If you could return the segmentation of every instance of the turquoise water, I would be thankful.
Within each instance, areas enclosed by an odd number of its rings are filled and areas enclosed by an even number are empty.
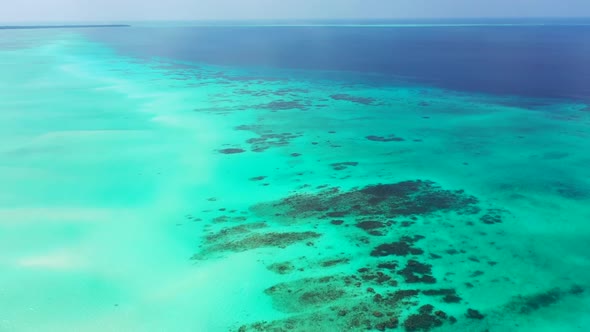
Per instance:
[[[0,331],[353,331],[357,330],[514,331],[586,331],[590,323],[589,273],[590,199],[589,105],[579,101],[468,93],[415,84],[371,85],[352,81],[321,79],[304,71],[277,70],[274,77],[253,77],[247,69],[199,64],[181,66],[168,58],[132,58],[74,32],[1,31],[0,36],[0,282]]]

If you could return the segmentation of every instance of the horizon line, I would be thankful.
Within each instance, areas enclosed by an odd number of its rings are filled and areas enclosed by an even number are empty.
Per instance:
[[[577,20],[590,19],[590,16],[501,16],[479,17],[468,17],[459,16],[455,17],[424,17],[402,18],[389,18],[385,17],[381,18],[356,18],[352,17],[340,18],[201,18],[189,19],[159,18],[137,19],[104,19],[82,20],[67,19],[63,20],[48,20],[44,21],[22,20],[0,21],[0,25],[5,26],[19,24],[37,24],[41,23],[52,24],[68,24],[95,23],[110,24],[115,22],[119,23],[128,22],[229,22],[268,21],[283,22],[306,21],[379,21],[387,20],[392,21],[437,20],[451,21],[454,20],[541,20],[545,19],[552,20]]]

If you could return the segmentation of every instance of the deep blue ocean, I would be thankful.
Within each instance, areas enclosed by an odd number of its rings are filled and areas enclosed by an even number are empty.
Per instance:
[[[369,80],[377,82],[400,79],[433,85],[447,89],[548,98],[590,99],[590,63],[587,59],[590,52],[590,20],[565,20],[393,21],[325,21],[297,22],[217,22],[199,26],[165,25],[143,25],[114,31],[106,29],[89,31],[91,37],[115,47],[123,53],[141,57],[161,57],[189,62],[241,67],[298,69],[332,71],[331,77],[353,73],[375,74]],[[405,24],[412,26],[405,28],[398,26]]]

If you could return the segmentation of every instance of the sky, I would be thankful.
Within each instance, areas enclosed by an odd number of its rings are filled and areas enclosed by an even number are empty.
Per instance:
[[[482,17],[590,17],[590,0],[0,0],[0,22],[84,21],[125,21],[148,20],[215,20],[238,19],[336,19],[355,18],[359,19],[382,18],[459,18]]]

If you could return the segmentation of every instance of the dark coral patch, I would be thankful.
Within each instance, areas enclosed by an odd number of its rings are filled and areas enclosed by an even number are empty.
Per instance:
[[[321,266],[324,267],[329,267],[341,264],[346,264],[351,260],[347,258],[340,258],[342,259],[337,259],[327,260],[320,263]]]
[[[366,231],[370,231],[376,229],[384,227],[386,225],[382,222],[373,220],[367,220],[359,222],[355,225],[355,226]]]
[[[342,279],[331,276],[318,278],[307,278],[285,283],[280,283],[265,290],[265,293],[271,297],[276,308],[285,312],[298,312],[310,309],[323,307],[336,300],[346,295],[343,285]]]
[[[258,105],[257,108],[263,109],[274,110],[272,111],[285,110],[289,110],[294,109],[305,110],[307,107],[303,104],[301,102],[295,101],[290,101],[278,100],[280,101],[275,101],[265,104]]]
[[[283,233],[275,232],[255,234],[244,239],[227,244],[224,248],[234,251],[242,251],[255,248],[266,247],[285,247],[292,244],[306,240],[317,238],[321,236],[319,233],[309,232],[287,232]]]
[[[459,251],[453,248],[454,249],[449,249],[445,251],[446,253],[450,255],[454,255],[459,254]]]
[[[236,154],[245,152],[246,151],[240,148],[225,148],[227,149],[223,149],[219,150],[220,153],[225,154]]]
[[[295,96],[308,93],[310,91],[306,89],[288,88],[272,90],[259,90],[241,89],[237,89],[233,92],[237,94],[249,95],[257,97],[272,96],[272,95],[279,96]]]
[[[422,184],[420,180],[416,181],[406,181],[393,184],[380,184],[364,187],[360,192],[377,197],[381,197],[385,198],[393,196],[398,197],[402,197],[407,196],[420,191]]]
[[[473,278],[478,277],[484,274],[484,272],[480,270],[477,270],[475,271],[469,276]]]
[[[436,283],[436,279],[431,275],[432,271],[432,265],[421,263],[415,260],[408,260],[407,264],[404,269],[400,270],[398,274],[404,277],[405,281],[408,283],[428,283],[426,284]]]
[[[284,78],[268,76],[256,75],[233,75],[219,71],[221,72],[214,73],[212,77],[221,78],[229,81],[246,82],[250,81],[259,82],[275,82],[284,81]]]
[[[477,210],[475,204],[479,203],[475,197],[465,194],[462,190],[454,191],[442,189],[433,182],[429,181],[415,180],[389,184],[380,184],[367,186],[363,188],[342,192],[337,188],[331,188],[315,194],[298,194],[285,198],[278,202],[271,204],[261,204],[253,208],[257,210],[281,211],[281,215],[295,219],[299,219],[311,217],[321,218],[320,212],[325,212],[325,217],[339,218],[346,216],[373,216],[388,217],[422,215],[445,211],[454,211],[460,214],[475,214]]]
[[[574,285],[570,288],[569,292],[570,294],[577,295],[584,293],[584,288],[579,285]]]
[[[378,284],[382,284],[391,280],[393,278],[392,277],[382,272],[378,271],[379,272],[374,272],[370,270],[367,270],[361,274],[361,279],[365,281],[372,281]]]
[[[484,318],[485,316],[478,311],[470,308],[467,310],[466,317],[470,319],[475,319],[480,320]]]
[[[330,96],[333,100],[341,100],[348,101],[365,105],[370,105],[374,104],[375,100],[375,99],[367,97],[359,97],[347,94],[334,94]]]
[[[520,309],[520,313],[528,313],[540,309],[540,308],[549,306],[557,302],[561,299],[562,295],[560,289],[553,289],[546,292],[526,297],[523,298],[522,305]]]
[[[398,264],[397,262],[385,262],[383,263],[379,263],[377,266],[378,268],[383,269],[394,270],[397,268]]]
[[[378,246],[371,252],[371,256],[377,257],[393,255],[398,256],[416,255],[420,255],[424,253],[423,249],[412,247],[417,240],[418,239],[404,236],[397,242],[390,243],[386,244],[382,244]]]
[[[557,194],[567,199],[582,200],[586,199],[590,197],[590,191],[587,184],[582,182],[583,183],[579,183],[573,182],[574,183],[566,182],[562,182],[558,181],[551,184],[556,193]]]
[[[265,133],[267,134],[262,134],[255,138],[251,138],[246,141],[246,143],[250,144],[252,151],[257,152],[262,152],[272,147],[280,147],[289,145],[291,140],[296,138],[300,136],[300,135],[288,133],[282,133],[278,134],[272,133]]]
[[[228,241],[233,237],[248,234],[254,230],[258,230],[267,227],[266,223],[262,222],[257,223],[245,224],[236,226],[224,228],[216,233],[206,236],[206,240],[211,243],[211,242]]]
[[[393,255],[398,256],[406,256],[410,254],[414,254],[416,255],[424,253],[421,249],[416,248],[412,248],[408,243],[404,242],[393,242],[395,243],[383,244],[378,246],[371,252],[371,256],[375,256],[376,257]]]
[[[424,290],[421,292],[425,295],[430,296],[437,296],[450,295],[454,295],[456,294],[456,290],[454,289],[432,289],[430,290]]]
[[[567,296],[583,294],[584,289],[578,285],[573,285],[569,290],[563,290],[559,288],[554,288],[540,293],[528,295],[523,295],[515,297],[508,305],[508,308],[513,311],[523,314],[529,314],[535,311],[552,305],[560,301]]]
[[[326,289],[322,290],[311,291],[305,292],[299,296],[299,301],[304,305],[315,305],[328,303],[338,299],[346,293],[340,289]]]
[[[446,303],[457,303],[461,302],[462,298],[454,294],[449,294],[443,297],[443,301]]]
[[[210,241],[205,249],[199,254],[197,254],[192,258],[197,259],[202,258],[204,255],[217,252],[227,252],[225,251],[240,252],[259,248],[272,247],[284,248],[293,244],[321,237],[321,233],[309,232],[284,232],[286,233],[273,232],[263,233],[247,232],[241,236],[236,236],[226,240],[222,240]]]
[[[267,289],[265,293],[270,296],[276,309],[288,313],[296,314],[276,321],[255,323],[244,328],[250,328],[255,331],[289,330],[316,331],[324,330],[349,331],[357,331],[371,329],[382,331],[396,328],[399,324],[398,313],[412,307],[417,309],[416,313],[404,319],[403,328],[407,331],[428,331],[444,324],[457,322],[455,318],[429,304],[420,305],[416,298],[422,292],[417,289],[406,289],[384,294],[379,292],[377,287],[362,287],[356,276],[344,276],[335,275],[326,277],[308,278],[278,284]],[[390,277],[385,274],[372,272],[370,268],[362,268],[357,271],[361,274],[362,284],[374,286]],[[440,295],[454,294],[454,290],[433,290],[433,294]]]
[[[388,296],[387,300],[394,303],[402,301],[406,299],[414,297],[418,295],[420,290],[416,290],[412,289],[413,290],[399,290],[392,293]]]
[[[218,224],[216,223],[236,222],[242,222],[247,220],[247,217],[243,216],[234,216],[222,215],[211,219],[212,222]],[[245,225],[245,227],[250,227],[246,225]]]
[[[295,268],[290,262],[284,262],[280,263],[274,263],[267,267],[269,270],[274,272],[278,274],[287,274],[293,272]]]
[[[344,217],[348,214],[347,213],[343,211],[332,211],[327,213],[326,216],[331,218]]]
[[[382,142],[398,142],[405,141],[405,139],[398,137],[394,135],[383,136],[369,135],[370,136],[366,136],[366,139],[373,141]]]
[[[251,150],[255,152],[262,152],[270,148],[275,147],[281,147],[289,145],[290,141],[298,137],[302,136],[302,133],[292,133],[288,132],[282,133],[275,133],[269,130],[264,129],[262,126],[256,125],[241,125],[234,128],[238,130],[250,131],[256,134],[258,137],[250,138],[245,142],[251,145]]]
[[[436,327],[442,326],[444,321],[442,320],[446,318],[446,313],[437,310],[437,314],[433,314],[434,307],[431,305],[425,305],[419,308],[419,313],[411,315],[406,319],[404,323],[404,327],[406,331],[428,331]]]
[[[493,224],[502,223],[502,212],[504,211],[497,209],[488,209],[487,212],[479,219],[485,224]]]
[[[334,163],[330,164],[331,168],[338,171],[347,169],[349,167],[356,167],[358,164],[358,162],[342,162],[338,163]]]
[[[248,180],[252,181],[261,181],[267,178],[266,176],[256,176],[258,177],[253,177]]]
[[[418,291],[409,290],[385,296],[376,293],[372,286],[365,289],[360,287],[354,276],[328,276],[316,278],[307,278],[279,284],[267,289],[265,293],[270,296],[276,309],[284,312],[299,313],[299,315],[266,324],[264,330],[275,331],[284,330],[288,320],[294,322],[297,330],[306,331],[320,331],[324,330],[345,331],[355,331],[374,328],[378,330],[392,329],[397,327],[399,323],[396,313],[404,304],[403,300],[418,294]]]

